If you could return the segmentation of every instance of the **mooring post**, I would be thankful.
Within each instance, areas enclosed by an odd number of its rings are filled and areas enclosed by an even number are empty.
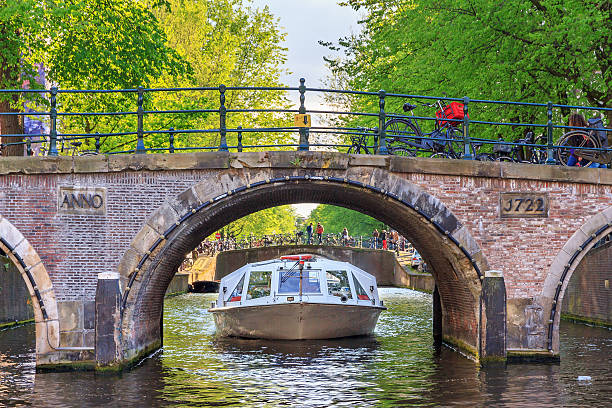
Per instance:
[[[100,370],[118,368],[118,364],[120,360],[120,312],[121,294],[119,282],[119,273],[113,272],[109,273],[99,273],[98,277],[95,300],[95,346],[96,368]]]
[[[482,287],[480,303],[480,321],[481,331],[480,338],[479,357],[481,365],[485,365],[493,363],[505,362],[507,353],[506,342],[506,335],[507,331],[506,322],[507,317],[506,302],[506,292],[503,274],[501,271],[490,270],[486,272],[482,280]]]
[[[433,333],[434,343],[435,347],[440,347],[442,342],[442,310],[440,296],[437,284],[436,286],[435,284],[432,296],[433,304],[432,310],[433,318]]]

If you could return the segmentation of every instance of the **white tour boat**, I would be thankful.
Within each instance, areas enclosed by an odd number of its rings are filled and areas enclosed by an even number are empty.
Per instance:
[[[292,255],[278,259],[248,264],[221,279],[219,297],[209,310],[213,314],[219,335],[252,338],[297,340],[302,339],[324,339],[371,334],[382,310],[386,310],[378,295],[376,280],[372,275],[349,263],[336,261],[313,255]]]

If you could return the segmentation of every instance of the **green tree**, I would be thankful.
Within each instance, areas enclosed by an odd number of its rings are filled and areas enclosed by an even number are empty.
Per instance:
[[[333,233],[337,234],[342,232],[343,228],[347,228],[350,235],[354,237],[359,236],[370,236],[375,228],[379,230],[384,229],[385,224],[369,216],[347,208],[325,204],[319,204],[310,214],[305,224],[312,222],[314,227],[318,221],[323,225],[326,233]]]
[[[452,97],[462,97],[529,102],[544,102],[549,100],[562,104],[612,108],[612,20],[610,1],[580,0],[520,0],[505,2],[486,0],[347,0],[341,3],[364,13],[361,33],[341,39],[337,45],[325,44],[345,52],[344,58],[328,59],[334,81],[346,81],[351,88],[422,95],[448,95]],[[495,105],[471,104],[470,118],[506,122],[546,122],[546,109]],[[353,109],[375,109],[375,99],[352,98]],[[475,135],[493,137],[489,127],[473,125]],[[388,98],[389,110],[397,112],[404,100]],[[559,123],[570,110],[563,109],[554,120]],[[431,110],[416,112],[418,116],[434,116]],[[606,113],[608,124],[612,123],[612,111]],[[517,129],[504,128],[516,138]]]
[[[176,52],[180,58],[188,63],[191,70],[178,75],[170,71],[164,71],[149,84],[154,88],[217,87],[222,84],[229,88],[225,93],[225,105],[227,109],[264,109],[256,112],[228,112],[226,123],[228,128],[282,127],[291,122],[288,115],[264,111],[271,108],[288,108],[288,100],[283,92],[262,90],[240,91],[230,88],[243,86],[264,87],[280,87],[280,75],[285,71],[286,49],[280,46],[285,36],[278,27],[278,20],[266,9],[253,9],[243,0],[167,0],[167,6],[152,10],[167,38],[167,46]],[[220,144],[220,134],[213,130],[219,128],[219,117],[220,93],[218,88],[193,91],[145,92],[144,110],[182,111],[195,109],[199,112],[182,113],[148,114],[144,118],[145,137],[146,148],[166,149],[169,145],[167,132],[171,128],[175,130],[174,146],[179,149],[193,146],[215,148]],[[137,119],[133,116],[97,117],[94,130],[98,132],[135,132]],[[244,132],[243,145],[260,144],[277,144],[297,137],[293,135],[267,132]],[[136,136],[129,134],[102,140],[102,151],[130,150],[136,146]],[[74,133],[91,133],[92,128],[85,129],[82,123],[63,121],[63,131]],[[123,106],[115,110],[134,111],[136,106],[135,94],[128,94]],[[228,145],[236,145],[237,132],[227,132]],[[96,101],[104,101],[109,95],[91,95]],[[85,111],[86,106],[75,106],[75,111]]]
[[[131,88],[139,85],[148,86],[163,73],[170,75],[183,75],[190,68],[177,53],[166,45],[166,36],[149,6],[144,2],[120,0],[1,0],[3,5],[0,15],[0,30],[3,34],[0,46],[3,69],[0,73],[0,87],[18,89],[26,79],[32,87],[36,87],[34,76],[39,66],[43,65],[48,81],[64,88],[93,89]],[[108,95],[63,94],[57,99],[62,111],[69,112],[80,109],[84,111],[117,110],[125,106],[130,98],[128,94]],[[80,122],[83,133],[89,133],[95,130],[95,116],[65,120],[67,129],[73,121]],[[3,99],[13,111],[20,111],[23,98],[12,96]],[[7,127],[1,126],[4,134],[21,129],[13,123]],[[165,2],[154,2],[155,5]]]
[[[279,206],[270,208],[253,213],[229,224],[222,229],[225,236],[230,236],[238,238],[248,237],[251,235],[260,236],[266,234],[291,234],[295,232],[296,213],[294,208],[289,205],[284,206]],[[214,237],[213,233],[210,237]]]

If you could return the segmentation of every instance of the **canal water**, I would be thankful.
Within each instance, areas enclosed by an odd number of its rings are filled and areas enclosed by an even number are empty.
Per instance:
[[[34,327],[30,325],[0,332],[0,406],[73,407],[113,406],[258,407],[378,407],[423,406],[508,406],[517,407],[612,406],[612,331],[567,323],[561,325],[561,364],[525,364],[479,370],[474,362],[447,348],[435,351],[431,334],[431,296],[404,289],[381,289],[381,296],[390,310],[382,314],[373,337],[325,341],[268,341],[216,338],[212,317],[205,311],[216,295],[188,294],[166,299],[164,311],[164,349],[121,376],[103,376],[88,372],[35,374]]]

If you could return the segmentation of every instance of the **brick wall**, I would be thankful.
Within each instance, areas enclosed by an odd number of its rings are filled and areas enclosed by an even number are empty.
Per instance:
[[[148,216],[166,200],[174,197],[197,182],[211,176],[209,171],[181,171],[147,172],[131,172],[73,175],[0,176],[0,212],[23,233],[36,249],[49,272],[55,288],[58,301],[93,299],[97,273],[116,270],[119,260]],[[483,250],[492,269],[504,271],[509,298],[524,298],[539,295],[547,271],[554,257],[569,238],[587,219],[611,205],[612,190],[608,186],[536,181],[530,180],[525,181],[421,174],[399,174],[442,201],[468,228]],[[62,185],[80,185],[108,187],[108,212],[106,216],[57,214],[56,190]],[[508,191],[535,191],[548,192],[550,199],[549,219],[502,219],[498,217],[499,193]]]
[[[612,289],[609,284],[612,279],[612,241],[602,246],[591,250],[585,257],[574,272],[566,289],[563,300],[562,313],[572,318],[590,323],[603,324],[612,327]]]
[[[81,302],[83,306],[69,310],[90,310],[84,306],[94,300],[97,273],[117,270],[119,262],[132,241],[152,212],[198,182],[221,183],[223,174],[230,178],[239,172],[255,173],[259,169],[200,168],[196,170],[172,170],[172,160],[195,157],[205,164],[207,156],[158,155],[167,161],[158,171],[131,169],[143,168],[139,157],[122,159],[135,161],[119,171],[109,171],[110,163],[101,171],[94,170],[86,172],[49,170],[49,174],[11,175],[0,167],[0,214],[5,217],[29,240],[40,256],[51,278],[60,310],[62,302]],[[485,171],[498,165],[435,161],[435,169],[441,169],[439,174],[419,170],[418,166],[426,161],[405,161],[391,167],[387,159],[371,158],[374,167],[364,167],[366,173],[377,167],[381,167],[438,198],[464,225],[480,247],[490,267],[504,272],[508,299],[532,299],[541,294],[544,281],[554,258],[576,230],[590,218],[612,205],[612,182],[601,183],[581,182],[580,176],[570,181],[558,181],[575,169],[566,170],[551,181],[537,175],[545,166],[519,166],[507,168],[533,169],[534,175],[526,178],[490,176]],[[470,333],[476,332],[475,321],[466,321],[462,316],[473,315],[475,299],[450,267],[439,264],[438,269],[441,281],[448,282],[447,289],[440,289],[446,300],[448,325],[455,325]],[[59,186],[105,187],[107,191],[107,215],[70,215],[57,213],[57,197]],[[499,193],[508,191],[548,193],[550,203],[549,218],[524,218],[504,219],[499,218]],[[324,174],[346,177],[347,169],[306,168],[309,174]],[[436,247],[423,240],[421,254],[429,253],[428,263],[435,265]],[[171,278],[165,276],[162,281],[148,283],[163,293]],[[384,213],[385,220],[393,227],[397,213]],[[481,166],[484,170],[473,171],[477,176],[469,175],[470,171],[461,169],[468,166]],[[290,164],[281,164],[278,168],[289,173],[296,171]],[[417,239],[424,237],[415,223],[412,234]],[[76,316],[74,320],[86,324],[92,316]],[[192,248],[183,248],[172,255],[179,258]],[[591,169],[577,169],[584,174],[601,174]],[[156,155],[147,155],[142,160],[157,160]],[[402,168],[406,162],[415,168]],[[90,160],[110,160],[101,157]]]

